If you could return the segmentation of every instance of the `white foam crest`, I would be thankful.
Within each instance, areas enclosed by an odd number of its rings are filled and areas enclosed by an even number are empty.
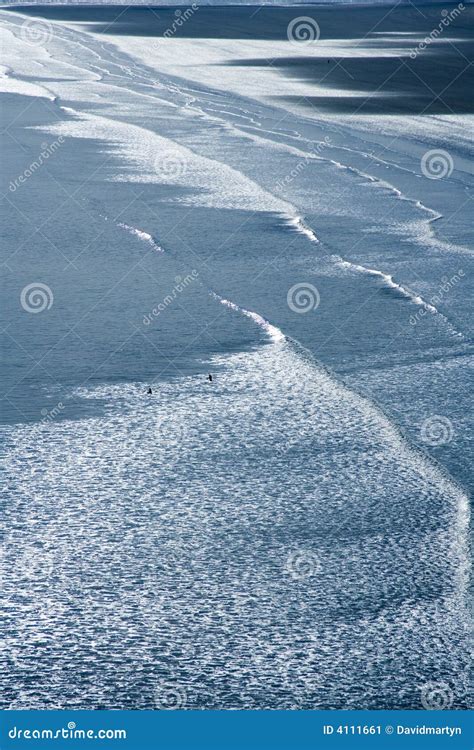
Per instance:
[[[250,311],[222,297],[214,292],[211,292],[211,296],[213,297],[225,306],[233,310],[242,314],[251,319],[265,331],[265,332],[275,343],[285,341],[286,337],[280,329],[270,323],[264,318],[256,312]]]
[[[305,222],[301,216],[297,216],[295,217],[291,217],[287,219],[286,224],[291,227],[297,232],[302,234],[308,238],[312,242],[319,243],[319,239],[317,237],[315,233]]]
[[[403,296],[411,301],[415,304],[421,306],[428,311],[434,314],[440,314],[436,307],[427,302],[420,296],[409,289],[395,282],[392,276],[381,271],[350,262],[342,259],[338,259],[337,264],[342,267],[355,271],[380,278],[381,278],[387,287],[395,289]]]
[[[161,253],[164,253],[164,249],[159,245],[155,241],[152,235],[138,228],[132,226],[125,223],[119,222],[117,226],[125,230],[142,241],[148,244],[155,250]]]
[[[369,268],[361,265],[349,262],[337,257],[336,262],[338,266],[343,267],[355,272],[362,273],[382,279],[382,280],[387,287],[394,289],[401,295],[415,304],[421,307],[425,310],[440,317],[447,325],[452,333],[459,338],[464,338],[464,335],[455,328],[446,316],[442,313],[432,304],[428,302],[411,290],[396,282],[391,275],[382,272],[376,269]]]

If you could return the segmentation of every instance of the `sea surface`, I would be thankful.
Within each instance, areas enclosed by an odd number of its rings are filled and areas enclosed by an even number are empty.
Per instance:
[[[465,708],[470,704],[469,527],[473,451],[472,416],[473,187],[472,6],[372,8],[199,8],[32,7],[0,10],[0,138],[3,157],[2,454],[5,475],[1,705],[6,708],[160,709]]]

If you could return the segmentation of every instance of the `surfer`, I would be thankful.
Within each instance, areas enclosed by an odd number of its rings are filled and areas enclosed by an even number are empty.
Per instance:
[[[148,387],[147,392],[148,395],[151,395],[152,394],[152,390],[151,387]]]
[[[209,382],[212,382],[213,380],[212,374],[208,374],[208,378]]]

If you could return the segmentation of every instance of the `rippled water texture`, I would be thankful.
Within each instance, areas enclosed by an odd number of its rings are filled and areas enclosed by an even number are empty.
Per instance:
[[[192,379],[159,386],[149,401],[138,386],[99,387],[81,394],[87,399],[106,397],[114,401],[104,418],[12,429],[10,437],[18,452],[8,460],[13,492],[7,513],[8,541],[6,592],[10,690],[14,705],[153,707],[162,682],[183,692],[188,707],[352,707],[411,706],[425,677],[455,678],[462,706],[467,664],[462,648],[466,553],[467,500],[425,458],[407,447],[376,409],[338,386],[285,342],[274,342],[253,353],[225,358],[219,376],[206,387]]]
[[[469,706],[468,550],[470,457],[468,364],[472,363],[472,247],[469,239],[472,186],[464,77],[459,80],[448,99],[455,112],[416,113],[407,71],[395,75],[393,89],[353,117],[347,111],[412,47],[424,29],[407,8],[383,24],[376,10],[352,10],[355,25],[321,16],[322,44],[303,52],[287,40],[288,9],[256,15],[230,8],[224,35],[211,11],[197,12],[178,35],[162,37],[175,11],[129,11],[119,24],[107,25],[106,10],[64,8],[41,11],[53,17],[42,46],[27,40],[22,13],[0,11],[0,30],[7,58],[0,82],[6,201],[3,222],[5,276],[2,374],[4,501],[2,706],[14,708],[427,708],[434,695],[443,708]],[[428,178],[420,169],[425,152],[447,147],[454,168],[445,181]],[[442,42],[429,79],[435,88],[457,64],[452,45]],[[471,54],[463,19],[450,32],[464,55]],[[336,59],[355,74],[352,84],[342,80]],[[28,166],[48,149],[52,152],[39,168]],[[323,111],[315,110],[312,96],[325,99]],[[273,48],[276,65],[261,64]],[[403,36],[412,23],[415,38]]]

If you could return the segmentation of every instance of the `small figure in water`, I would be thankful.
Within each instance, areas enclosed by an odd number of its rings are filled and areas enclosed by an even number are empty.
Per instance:
[[[212,374],[208,374],[208,378],[209,382],[212,382],[213,380]]]
[[[147,392],[148,395],[151,395],[152,394],[152,390],[151,387],[148,387]]]

